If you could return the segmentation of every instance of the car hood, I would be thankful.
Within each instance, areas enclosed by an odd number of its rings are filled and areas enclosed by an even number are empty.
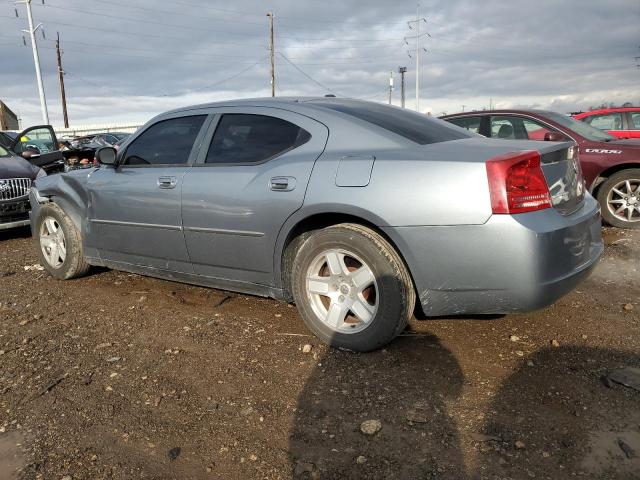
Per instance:
[[[19,178],[29,178],[33,180],[36,178],[39,169],[31,164],[29,162],[22,158],[14,156],[8,157],[0,157],[0,179]]]

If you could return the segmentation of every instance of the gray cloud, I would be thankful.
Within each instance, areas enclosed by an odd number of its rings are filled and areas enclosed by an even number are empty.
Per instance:
[[[170,2],[111,0],[47,0],[47,6],[34,5],[35,20],[44,24],[48,40],[38,38],[52,123],[62,123],[52,38],[60,31],[63,47],[70,116],[73,124],[118,121],[143,121],[161,111],[181,105],[229,98],[269,95],[266,9],[276,14],[276,46],[298,69],[277,55],[277,81],[278,95],[322,95],[331,91],[344,95],[385,101],[389,71],[407,65],[407,106],[414,106],[414,66],[402,37],[412,34],[405,22],[415,16],[415,1],[367,0],[308,2],[276,0],[267,7],[263,1],[249,0],[236,2],[180,0]],[[562,1],[430,1],[421,2],[431,38],[425,38],[421,78],[421,108],[436,113],[488,106],[490,96],[498,106],[534,106],[565,111],[581,109],[607,101],[640,103],[639,73],[633,57],[640,55],[640,4],[635,0],[610,0],[606,2]],[[22,46],[20,30],[26,27],[24,7],[19,7],[21,19],[13,19],[13,5],[0,5],[0,58],[4,59],[0,80],[0,97],[22,114],[25,125],[39,122],[39,107],[30,48]],[[393,101],[400,102],[397,89]]]

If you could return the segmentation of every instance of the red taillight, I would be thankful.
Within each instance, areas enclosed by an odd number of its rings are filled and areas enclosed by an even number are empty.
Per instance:
[[[514,214],[542,210],[552,206],[549,190],[541,166],[540,153],[533,151],[508,153],[490,160],[486,164],[493,214]]]

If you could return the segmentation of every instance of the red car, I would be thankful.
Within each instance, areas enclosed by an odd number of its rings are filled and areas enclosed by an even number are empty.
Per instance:
[[[549,111],[527,110],[497,110],[493,111],[469,112],[441,117],[442,119],[487,137],[509,140],[560,141],[572,141],[577,144],[580,162],[587,187],[601,205],[603,218],[611,225],[622,228],[640,228],[640,139],[618,139],[603,131],[565,115]]]
[[[574,115],[575,118],[584,122],[594,127],[605,131],[618,138],[640,138],[640,107],[626,107],[624,108],[614,108],[595,110]]]

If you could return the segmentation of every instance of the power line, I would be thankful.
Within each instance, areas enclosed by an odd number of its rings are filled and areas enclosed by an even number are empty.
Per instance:
[[[281,52],[276,52],[294,68],[304,76],[320,87],[338,96],[342,96],[331,89],[325,85],[316,80],[305,72],[294,63]]]
[[[163,97],[167,97],[183,95],[185,93],[192,93],[207,90],[220,85],[236,78],[263,62],[266,58],[261,59],[231,76],[218,81],[212,84],[207,85],[199,88],[190,90],[188,92],[160,95]]]

